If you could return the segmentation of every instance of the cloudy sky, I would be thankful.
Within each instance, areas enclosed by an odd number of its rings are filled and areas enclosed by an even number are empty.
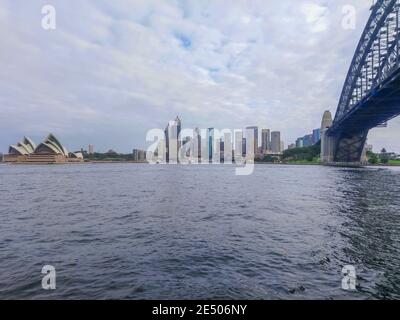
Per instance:
[[[130,152],[133,147],[145,147],[146,130],[165,127],[168,121],[180,114],[185,128],[241,128],[251,125],[280,130],[286,143],[290,143],[320,125],[323,110],[329,109],[334,113],[351,59],[369,14],[370,0],[309,0],[234,0],[106,0],[0,0],[0,151],[6,152],[8,145],[16,142],[26,134],[38,142],[51,131],[71,150],[78,149],[92,143],[100,152],[112,148],[121,152]],[[383,147],[400,152],[400,120],[391,121],[389,128],[373,130],[370,135],[370,142],[374,144],[376,151]],[[42,25],[42,7],[48,3],[56,8],[56,30],[43,30]],[[344,5],[353,5],[357,10],[355,29],[346,29],[342,27]]]

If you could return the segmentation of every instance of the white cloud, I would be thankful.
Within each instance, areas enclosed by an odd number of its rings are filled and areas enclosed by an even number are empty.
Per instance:
[[[312,32],[322,32],[327,30],[328,26],[329,19],[328,18],[329,12],[327,7],[312,2],[308,2],[301,5],[301,11],[305,16],[307,23],[310,24]]]
[[[173,1],[149,0],[121,0],[51,1],[57,11],[57,29],[49,33],[40,28],[42,1],[3,0],[0,5],[0,129],[0,145],[2,150],[25,134],[40,138],[50,130],[59,135],[66,145],[73,149],[92,143],[104,150],[111,148],[128,152],[135,146],[143,146],[146,130],[155,127],[162,127],[179,113],[185,126],[237,128],[255,124],[282,131],[285,142],[289,142],[318,126],[324,109],[335,110],[347,70],[363,27],[358,25],[357,30],[351,31],[341,29],[342,6],[351,2],[358,10],[358,21],[367,21],[369,1],[343,0],[332,2],[323,0],[309,1],[271,1],[177,0]],[[388,132],[399,132],[400,125],[395,120]],[[388,149],[398,147],[393,138]]]

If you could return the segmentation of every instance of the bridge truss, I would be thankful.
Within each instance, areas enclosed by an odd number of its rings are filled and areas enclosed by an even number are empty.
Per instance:
[[[342,92],[334,122],[338,123],[353,109],[364,102],[365,99],[377,92],[384,83],[393,75],[399,71],[400,59],[400,48],[399,44],[400,38],[400,23],[399,18],[400,0],[378,0],[371,8],[371,15],[368,21],[357,48],[348,73]]]

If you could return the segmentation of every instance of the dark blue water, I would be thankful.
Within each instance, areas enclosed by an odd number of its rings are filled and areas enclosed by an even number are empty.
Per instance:
[[[347,169],[306,166],[257,166],[253,176],[237,177],[232,167],[213,166],[180,167],[125,164],[87,164],[60,166],[20,166],[0,165],[0,299],[120,299],[367,299],[400,298],[400,169]],[[357,270],[357,291],[349,292],[341,288],[342,266],[352,264]],[[41,289],[41,270],[44,265],[53,265],[57,272],[57,288],[53,292]]]

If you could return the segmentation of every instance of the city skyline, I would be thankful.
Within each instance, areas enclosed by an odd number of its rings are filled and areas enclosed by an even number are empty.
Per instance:
[[[224,146],[226,139],[236,139],[231,136],[234,136],[233,132],[242,132],[243,146],[246,146],[247,134],[248,130],[253,131],[252,135],[254,140],[254,153],[256,156],[274,153],[280,153],[285,150],[287,146],[281,138],[281,131],[272,131],[268,128],[255,126],[248,126],[244,128],[231,130],[226,128],[221,130],[211,127],[204,129],[208,137],[209,142],[207,151],[209,154],[213,154],[214,142],[214,131],[220,131],[222,137],[217,137]],[[164,139],[166,151],[166,157],[169,158],[169,149],[170,137],[177,137],[176,139],[172,138],[172,140],[176,140],[176,146],[174,146],[174,154],[178,155],[179,150],[186,142],[190,142],[193,138],[197,136],[201,138],[201,132],[202,130],[197,127],[193,129],[182,127],[182,122],[180,117],[176,116],[175,120],[168,121],[167,125],[164,130]],[[119,152],[109,148],[106,150],[97,150],[93,144],[89,142],[85,146],[81,146],[76,149],[91,155],[95,153],[107,153],[114,152],[118,153]],[[193,130],[193,136],[186,136],[182,135],[182,130]],[[9,145],[8,150],[15,149],[19,152],[18,145]],[[136,146],[133,146],[133,154],[134,154],[145,149],[140,149]],[[276,146],[273,146],[273,134],[277,135],[278,139],[275,142]],[[200,142],[198,154],[201,154],[201,144]],[[24,140],[31,141],[28,137],[24,136]],[[152,142],[147,142],[146,147],[150,146]],[[223,132],[227,130],[232,131],[231,133]],[[232,148],[235,142],[231,140]],[[22,142],[19,144],[25,145]]]
[[[286,143],[281,139],[282,131],[274,131],[269,128],[254,126],[247,126],[247,128],[230,130],[231,129],[224,129],[220,132],[221,136],[217,138],[221,144],[221,153],[223,153],[226,141],[229,140],[233,151],[235,150],[236,142],[236,133],[241,133],[242,137],[242,150],[246,149],[247,134],[254,135],[254,152],[255,156],[269,155],[282,153],[286,150],[297,148],[305,148],[315,145],[320,142],[321,136],[321,128],[312,129],[311,134],[296,138],[295,143]],[[169,121],[164,131],[164,138],[158,142],[166,144],[163,146],[158,145],[157,152],[165,153],[166,158],[169,159],[169,150],[170,136],[177,136],[176,143],[174,154],[176,153],[176,159],[179,159],[179,150],[188,142],[187,154],[191,156],[196,156],[196,152],[200,160],[202,152],[202,142],[194,144],[195,139],[201,140],[202,129],[206,134],[208,154],[212,155],[215,144],[214,131],[219,129],[214,128],[200,129],[197,127],[194,129],[186,128],[182,127],[182,121],[178,115],[174,120]],[[95,146],[90,143],[85,146],[80,146],[80,152],[90,155],[97,153],[104,154],[109,153],[124,154],[112,149],[102,150],[95,150]],[[8,146],[9,150],[15,150],[20,153],[20,146],[25,148],[31,144],[35,145],[29,137],[24,136],[23,141],[18,144]],[[145,157],[145,155],[139,156],[139,153],[146,153],[145,149],[140,149],[134,145],[132,154],[137,157]],[[182,128],[186,131],[191,130],[193,134],[190,136],[181,135]],[[373,152],[373,146],[367,142],[365,146],[367,150]],[[192,148],[196,149],[196,144],[199,149],[192,155]],[[146,148],[152,143],[148,142]],[[232,131],[229,134],[226,130]],[[249,129],[251,133],[246,133]],[[243,150],[243,155],[247,152]],[[0,152],[2,155],[7,153]],[[250,130],[254,130],[252,134]]]
[[[182,3],[155,1],[145,4],[139,1],[122,1],[117,5],[87,1],[76,10],[61,1],[53,1],[57,14],[57,29],[50,31],[43,30],[40,25],[41,1],[32,1],[20,7],[17,1],[3,1],[0,7],[0,20],[3,43],[1,54],[4,75],[1,86],[0,152],[6,153],[8,144],[27,132],[35,139],[39,139],[48,131],[54,132],[75,149],[87,144],[86,139],[103,151],[113,147],[123,152],[131,151],[132,146],[145,147],[144,135],[150,129],[162,126],[165,119],[178,114],[185,118],[188,127],[212,125],[221,128],[240,128],[249,123],[262,127],[281,128],[284,142],[292,141],[319,125],[321,113],[327,109],[335,112],[344,78],[369,12],[370,1],[340,1],[330,4],[320,1],[311,2],[303,1],[294,9],[290,0],[266,5],[264,1],[256,1],[249,5],[237,3],[228,7],[224,21],[217,19],[225,8],[219,0],[205,5],[192,0]],[[379,149],[383,147],[399,152],[400,119],[394,119],[386,129],[375,129],[371,132],[369,142]],[[346,30],[341,27],[343,5],[353,5],[357,11],[355,29]],[[285,23],[276,18],[283,14],[288,18]],[[321,56],[321,50],[328,47],[330,51]]]
[[[185,128],[182,124],[181,116],[176,116],[175,120],[168,121],[164,130],[156,129],[158,131],[156,140],[151,139],[151,144],[147,151],[148,159],[153,163],[164,163],[175,164],[188,161],[194,163],[229,163],[236,162],[236,157],[240,152],[240,162],[245,158],[259,160],[269,155],[280,155],[286,150],[284,142],[281,139],[281,132],[263,128],[259,128],[256,126],[248,126],[244,129],[237,129],[233,130],[227,129],[220,130],[215,128],[210,127],[206,129],[197,128],[193,129]],[[133,150],[134,160],[140,158],[139,154],[146,152],[137,148]],[[163,133],[159,136],[160,131]],[[150,135],[154,137],[152,132]]]

